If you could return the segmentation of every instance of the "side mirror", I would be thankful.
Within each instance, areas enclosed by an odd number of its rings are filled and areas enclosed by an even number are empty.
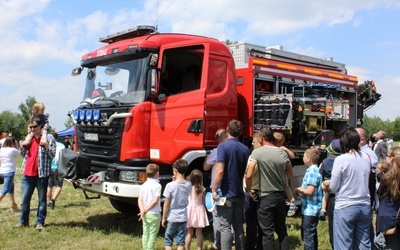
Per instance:
[[[157,95],[157,91],[158,75],[157,69],[151,69],[148,73],[148,83],[150,86],[150,91],[148,97],[149,99],[155,103],[159,103],[159,100]]]
[[[84,68],[81,67],[73,69],[71,74],[72,76],[76,76],[80,75],[83,70],[83,69]]]

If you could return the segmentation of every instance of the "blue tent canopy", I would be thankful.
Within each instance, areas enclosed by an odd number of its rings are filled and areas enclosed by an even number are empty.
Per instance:
[[[59,137],[72,136],[74,135],[74,126],[71,126],[71,127],[61,131],[57,132],[57,133]]]

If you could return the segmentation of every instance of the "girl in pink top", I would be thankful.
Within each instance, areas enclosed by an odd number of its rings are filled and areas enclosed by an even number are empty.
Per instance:
[[[207,214],[203,203],[204,197],[204,193],[205,189],[203,186],[203,175],[200,170],[194,169],[191,173],[189,177],[192,184],[192,189],[189,195],[189,202],[187,210],[187,232],[185,242],[185,248],[190,250],[190,246],[195,230],[197,241],[197,249],[203,249],[203,239],[202,228],[203,228],[209,225]]]

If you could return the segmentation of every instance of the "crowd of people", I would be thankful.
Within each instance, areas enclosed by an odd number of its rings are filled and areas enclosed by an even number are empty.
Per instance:
[[[0,176],[3,180],[3,186],[0,192],[0,202],[6,194],[9,194],[11,201],[10,209],[14,212],[21,212],[19,223],[15,226],[16,228],[29,226],[29,215],[31,208],[31,201],[34,190],[37,189],[38,201],[37,216],[35,224],[35,230],[40,231],[44,228],[47,212],[47,208],[55,209],[55,201],[61,192],[63,181],[58,179],[58,174],[57,157],[60,150],[66,147],[64,143],[57,142],[58,136],[56,132],[52,134],[48,133],[48,121],[47,117],[44,113],[45,107],[42,103],[35,103],[32,108],[32,116],[29,118],[27,134],[25,138],[19,142],[7,131],[3,133],[0,142]],[[18,157],[23,157],[21,168],[22,177],[21,182],[21,204],[19,208],[15,200],[14,188],[14,179],[16,170],[16,166]]]
[[[231,249],[234,243],[235,249],[273,249],[276,244],[281,249],[289,249],[289,239],[286,227],[289,206],[293,201],[293,194],[301,196],[301,212],[302,216],[301,233],[304,249],[318,249],[318,222],[328,216],[330,242],[332,249],[394,249],[400,249],[400,233],[397,224],[400,216],[400,147],[392,147],[388,150],[383,130],[374,134],[374,143],[369,144],[369,139],[364,129],[348,127],[327,146],[327,158],[320,160],[320,151],[316,148],[310,148],[304,151],[303,161],[307,169],[300,187],[288,192],[288,179],[293,173],[291,161],[293,153],[282,145],[282,136],[273,131],[271,127],[266,126],[253,136],[252,151],[239,141],[243,126],[240,121],[231,120],[226,129],[217,130],[216,137],[218,145],[207,157],[203,167],[206,171],[211,170],[211,196],[217,206],[212,206],[213,220],[214,242],[209,249]],[[203,249],[202,229],[208,225],[203,198],[205,194],[201,171],[195,170],[186,178],[187,162],[181,159],[173,164],[174,180],[167,185],[163,193],[157,179],[159,168],[156,164],[150,164],[147,168],[148,179],[141,189],[139,200],[140,211],[139,216],[143,223],[143,249],[154,249],[154,243],[161,224],[165,229],[165,249],[172,249],[175,237],[177,249],[189,249],[194,234],[197,238],[197,249]],[[159,202],[163,196],[165,200],[163,210]],[[278,236],[279,243],[275,244],[274,233]],[[377,221],[373,222],[373,213],[377,214]]]
[[[310,148],[304,151],[303,161],[307,169],[301,185],[292,191],[289,187],[288,180],[293,174],[292,160],[295,155],[283,145],[285,137],[268,126],[263,127],[253,136],[252,151],[238,140],[244,130],[241,121],[233,120],[228,123],[227,128],[218,130],[216,134],[217,147],[207,156],[203,167],[205,171],[211,170],[211,184],[210,189],[212,200],[217,205],[212,208],[213,219],[214,243],[210,249],[231,249],[234,243],[236,249],[270,249],[276,245],[274,234],[278,235],[279,249],[289,249],[289,239],[286,227],[286,217],[294,212],[289,210],[294,202],[294,195],[301,196],[301,234],[305,249],[318,249],[318,222],[328,214],[329,236],[332,249],[400,249],[400,234],[398,223],[400,219],[400,147],[388,145],[385,131],[379,131],[370,138],[362,128],[347,127],[327,148],[327,158],[320,160],[320,151],[316,148]],[[25,227],[29,225],[30,204],[34,190],[37,189],[38,203],[35,230],[40,231],[44,228],[48,208],[54,209],[56,200],[61,191],[63,183],[57,177],[57,156],[59,151],[70,146],[66,143],[58,143],[58,134],[50,134],[45,131],[48,123],[47,119],[43,118],[44,106],[35,105],[36,113],[29,119],[28,134],[20,145],[16,139],[8,134],[0,142],[0,176],[5,180],[0,195],[0,202],[8,192],[11,202],[10,209],[15,212],[21,211],[21,217],[16,227]],[[197,237],[197,249],[203,249],[203,238],[202,229],[209,225],[204,200],[206,189],[203,185],[203,173],[195,168],[186,178],[188,167],[187,161],[180,159],[172,164],[173,181],[167,184],[163,192],[159,179],[159,165],[150,163],[146,168],[147,180],[141,187],[138,200],[140,212],[138,215],[143,225],[142,249],[153,249],[160,226],[165,227],[165,249],[171,249],[175,239],[178,249],[190,249],[192,238]],[[16,204],[14,192],[14,180],[17,158],[23,155],[21,187],[21,208]],[[373,222],[373,213],[376,213],[376,223]],[[165,205],[160,207],[163,196]],[[246,234],[243,226],[246,223]]]

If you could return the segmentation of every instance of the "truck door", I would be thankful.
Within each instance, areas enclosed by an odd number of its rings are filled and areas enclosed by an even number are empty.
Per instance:
[[[205,88],[201,87],[203,84],[203,65],[205,50],[205,45],[182,45],[182,43],[178,43],[173,46],[164,47],[160,51],[160,60],[159,65],[160,71],[158,95],[158,102],[152,104],[150,127],[150,157],[154,162],[170,163],[179,158],[186,152],[191,150],[202,149],[204,135],[202,130],[204,111],[204,94]]]

